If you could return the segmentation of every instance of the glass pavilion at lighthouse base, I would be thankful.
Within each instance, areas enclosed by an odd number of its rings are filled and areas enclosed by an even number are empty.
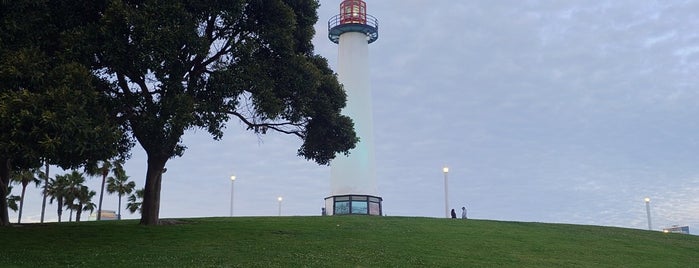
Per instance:
[[[382,198],[380,197],[369,195],[349,194],[347,195],[338,195],[327,197],[325,199],[325,206],[323,215],[369,215],[382,216]]]

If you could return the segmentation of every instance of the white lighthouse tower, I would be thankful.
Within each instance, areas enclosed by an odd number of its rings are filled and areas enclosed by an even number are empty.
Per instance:
[[[360,140],[348,156],[338,155],[331,163],[331,196],[325,198],[325,214],[330,215],[355,214],[372,215],[382,215],[382,198],[378,196],[375,168],[373,132],[373,120],[371,90],[369,75],[369,64],[368,45],[378,39],[378,22],[376,18],[366,13],[366,3],[361,0],[343,0],[340,6],[340,13],[329,20],[328,24],[330,41],[339,44],[338,63],[338,78],[347,93],[347,103],[342,113],[352,118],[355,130]]]

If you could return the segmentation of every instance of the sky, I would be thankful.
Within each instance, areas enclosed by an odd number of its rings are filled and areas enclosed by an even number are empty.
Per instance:
[[[374,118],[375,148],[379,193],[383,198],[383,212],[389,216],[444,217],[444,175],[441,167],[448,166],[449,208],[467,207],[471,219],[596,225],[648,229],[644,198],[649,196],[653,230],[674,225],[689,225],[693,235],[699,227],[699,156],[699,41],[699,1],[534,1],[473,1],[419,0],[385,1],[367,0],[368,13],[379,19],[379,39],[369,46]],[[214,141],[204,130],[189,130],[182,140],[188,148],[183,157],[170,160],[162,182],[160,218],[229,216],[233,191],[235,216],[276,216],[281,205],[282,216],[319,215],[330,190],[330,169],[296,156],[301,141],[294,136],[272,133],[260,136],[247,131],[238,121],[230,121],[222,141]],[[327,40],[327,20],[339,12],[339,0],[321,0],[314,44],[316,52],[328,59],[333,69],[336,65],[337,45]],[[144,186],[146,155],[138,145],[126,165],[127,173],[139,188]],[[38,221],[40,213],[40,189],[29,188],[22,222]],[[117,210],[117,196],[106,195],[104,209]],[[56,221],[55,204],[47,207],[47,220]],[[99,191],[100,178],[89,179],[89,188]],[[139,214],[124,213],[123,218],[140,218]],[[229,176],[237,178],[232,186]]]

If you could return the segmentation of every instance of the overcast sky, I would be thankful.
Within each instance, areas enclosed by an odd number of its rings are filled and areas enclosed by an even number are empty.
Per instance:
[[[459,1],[435,0],[368,1],[368,12],[379,19],[379,40],[370,46],[378,185],[386,215],[444,217],[443,165],[449,165],[449,208],[467,206],[471,218],[481,219],[601,225],[647,229],[645,198],[650,196],[653,230],[677,224],[699,229],[699,72],[699,1]],[[189,148],[182,157],[169,161],[163,179],[161,218],[229,215],[232,173],[236,175],[234,212],[235,216],[277,215],[277,196],[283,196],[282,215],[318,215],[330,190],[330,167],[316,165],[296,156],[300,141],[292,136],[269,134],[260,137],[245,131],[239,122],[231,121],[222,142],[213,141],[205,131],[189,131],[183,141]],[[327,20],[339,12],[339,0],[322,0],[314,42],[317,52],[328,59],[336,67],[337,45],[327,40]],[[144,151],[137,147],[125,168],[138,187],[143,187],[146,167]],[[38,188],[28,190],[24,221],[39,220],[41,199]],[[116,196],[106,196],[104,209],[116,209]],[[100,179],[90,179],[89,186],[98,192]],[[47,218],[55,221],[55,205],[47,210]],[[123,218],[139,218],[126,212]]]

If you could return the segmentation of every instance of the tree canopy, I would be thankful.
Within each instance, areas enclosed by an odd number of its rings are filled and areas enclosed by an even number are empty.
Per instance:
[[[40,1],[19,0],[0,2],[0,130],[0,196],[5,197],[11,169],[38,167],[43,161],[66,168],[74,168],[95,160],[112,158],[120,152],[125,153],[129,145],[108,100],[99,88],[108,85],[92,74],[86,59],[77,57],[71,52],[75,41],[70,33],[88,24],[87,17],[82,17],[75,13],[64,13],[70,9],[60,8],[63,1]],[[5,198],[0,198],[0,226],[9,224]]]
[[[148,160],[141,224],[157,224],[159,217],[159,200],[162,171],[168,159],[183,154],[185,147],[180,140],[186,129],[194,128],[206,129],[216,140],[222,136],[225,123],[232,118],[239,119],[252,131],[263,134],[270,130],[292,134],[304,140],[298,155],[325,165],[338,153],[346,153],[358,142],[351,119],[339,113],[345,104],[345,94],[325,59],[313,53],[312,39],[318,2],[311,0],[244,0],[211,1],[207,0],[169,1],[146,0],[142,1],[108,1],[98,23],[89,29],[80,50],[93,52],[92,72],[112,82],[106,93],[117,106],[125,126],[146,151]]]
[[[311,41],[317,16],[318,0],[119,0],[39,1],[20,0],[7,5],[22,5],[26,9],[35,4],[39,17],[28,21],[17,20],[19,11],[9,11],[9,21],[50,40],[59,40],[52,46],[30,46],[31,42],[7,41],[15,47],[9,52],[24,51],[26,47],[41,59],[48,58],[49,68],[40,68],[44,73],[61,67],[58,86],[48,87],[39,82],[36,87],[44,89],[42,93],[61,94],[53,88],[82,89],[98,89],[98,96],[89,95],[83,100],[97,103],[81,105],[92,117],[71,116],[63,126],[71,126],[80,135],[96,138],[98,134],[88,130],[102,130],[104,136],[116,138],[118,132],[110,125],[101,126],[79,125],[80,122],[101,122],[83,119],[102,115],[115,117],[103,122],[115,122],[145,149],[148,158],[141,224],[158,224],[159,216],[161,175],[168,159],[182,155],[186,147],[180,141],[186,130],[194,128],[206,129],[215,139],[221,139],[226,122],[237,119],[258,135],[275,131],[296,136],[303,141],[297,155],[325,165],[339,153],[347,153],[358,141],[350,118],[339,113],[345,105],[346,96],[334,73],[322,57],[314,53]],[[75,145],[68,150],[90,151],[90,147]],[[11,87],[13,95],[20,91],[24,86]],[[62,143],[45,142],[58,150]],[[35,155],[52,156],[49,152],[39,150]],[[45,21],[49,21],[50,28],[38,29]],[[94,94],[95,90],[80,90],[80,94]],[[13,59],[22,55],[8,55],[4,59]],[[94,160],[110,159],[95,156]],[[76,118],[83,120],[77,122],[69,121]],[[7,69],[16,65],[9,63]]]

